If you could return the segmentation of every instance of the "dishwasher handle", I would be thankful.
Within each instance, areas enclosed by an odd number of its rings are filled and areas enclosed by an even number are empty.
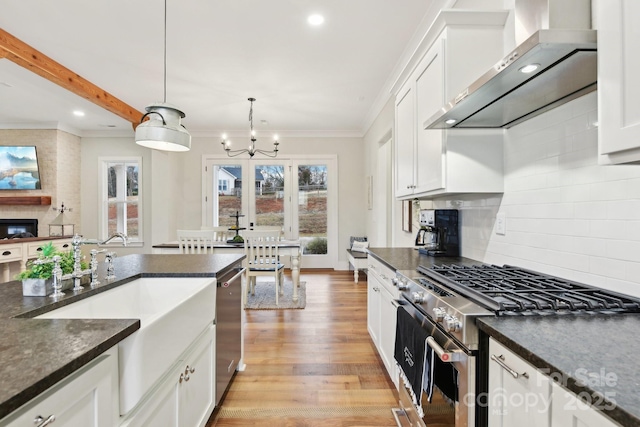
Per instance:
[[[237,272],[230,278],[228,278],[230,274],[228,274],[225,276],[221,277],[219,283],[218,281],[218,286],[225,287],[229,287],[230,283],[234,282],[236,280],[246,271],[246,267],[243,267],[238,270],[239,269],[235,269],[233,270]]]

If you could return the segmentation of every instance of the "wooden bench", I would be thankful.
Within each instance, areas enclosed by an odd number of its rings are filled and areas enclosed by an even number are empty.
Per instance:
[[[347,249],[348,257],[349,262],[352,267],[353,265],[354,273],[354,279],[355,283],[358,283],[358,276],[360,270],[367,270],[368,253],[364,252],[354,251]]]

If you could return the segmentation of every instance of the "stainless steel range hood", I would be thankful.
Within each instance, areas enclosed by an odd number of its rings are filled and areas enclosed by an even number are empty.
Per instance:
[[[597,88],[597,37],[596,30],[570,30],[544,29],[536,32],[491,69],[445,106],[436,114],[424,122],[424,129],[477,128],[508,128],[592,91]],[[535,64],[539,67],[530,73],[523,73],[523,67],[531,64]]]

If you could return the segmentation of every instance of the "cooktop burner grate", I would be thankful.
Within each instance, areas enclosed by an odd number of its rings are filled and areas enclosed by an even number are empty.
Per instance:
[[[458,293],[500,314],[513,312],[566,311],[605,311],[640,312],[640,300],[621,294],[512,266],[478,265],[471,266],[455,265],[440,265],[428,268],[421,266],[418,270],[447,287],[451,288]]]

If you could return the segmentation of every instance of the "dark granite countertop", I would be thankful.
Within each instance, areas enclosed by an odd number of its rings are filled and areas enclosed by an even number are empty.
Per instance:
[[[49,297],[22,297],[22,284],[18,281],[0,283],[0,391],[0,419],[38,395],[59,381],[72,373],[140,328],[140,321],[136,319],[86,320],[31,319],[38,315],[123,284],[141,277],[216,277],[244,258],[244,254],[226,255],[129,255],[114,259],[116,279],[108,283],[105,279],[105,266],[101,264],[98,277],[102,284],[93,290],[88,287],[76,294],[69,290],[65,291],[66,295],[56,300]]]
[[[561,374],[561,385],[577,394],[586,392],[593,396],[592,402],[600,402],[600,408],[613,408],[602,411],[605,415],[624,426],[640,426],[640,343],[634,336],[640,329],[640,315],[635,314],[619,315],[577,315],[489,317],[479,319],[478,324],[480,329],[544,372],[556,372]]]
[[[483,263],[467,258],[461,257],[434,257],[420,254],[416,248],[410,247],[405,248],[369,248],[369,253],[375,258],[393,270],[397,270],[410,277],[415,271],[419,265],[429,266],[447,264],[478,265]]]

